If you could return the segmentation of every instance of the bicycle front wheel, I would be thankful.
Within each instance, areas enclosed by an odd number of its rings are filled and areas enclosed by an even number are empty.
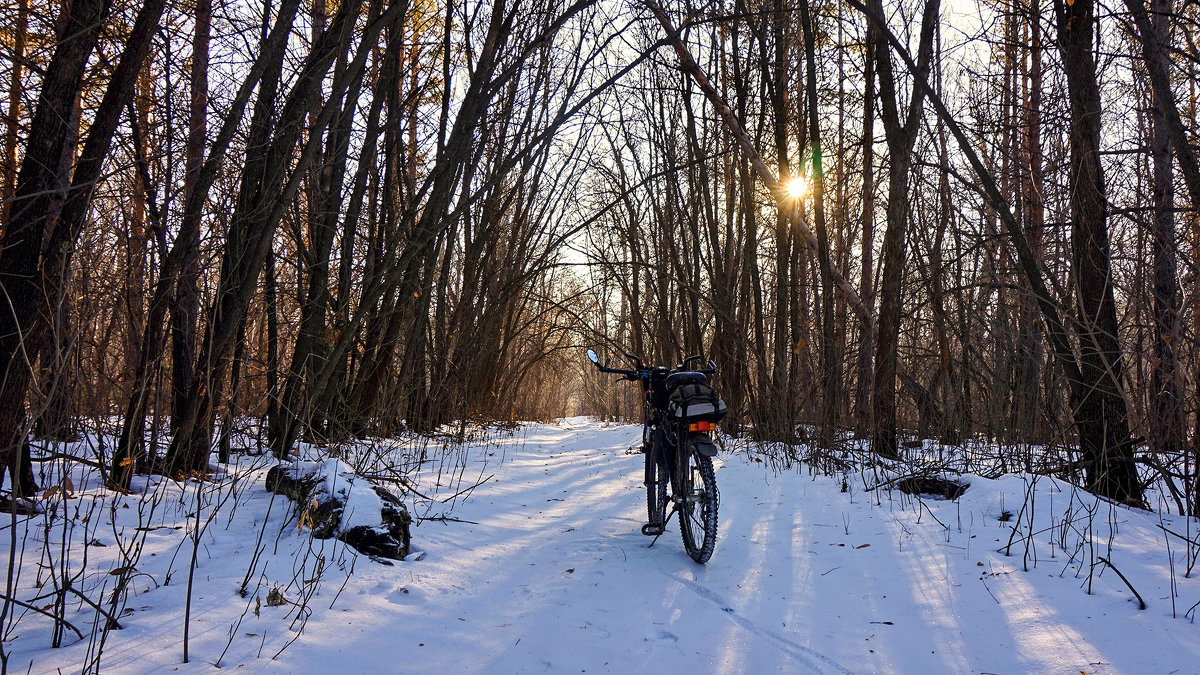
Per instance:
[[[688,555],[698,563],[706,563],[714,552],[717,533],[717,515],[719,500],[714,471],[710,457],[687,451],[682,471],[683,498],[679,503],[680,527],[683,544]]]

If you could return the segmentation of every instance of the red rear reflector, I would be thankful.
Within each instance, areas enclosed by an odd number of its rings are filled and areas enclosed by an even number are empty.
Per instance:
[[[694,422],[689,424],[689,431],[711,431],[715,429],[714,423],[710,421],[702,421],[698,422]]]

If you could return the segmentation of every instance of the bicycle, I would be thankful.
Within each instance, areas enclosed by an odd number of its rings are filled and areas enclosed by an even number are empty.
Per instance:
[[[620,374],[624,380],[640,382],[645,393],[642,451],[645,455],[645,481],[649,522],[641,527],[642,534],[655,537],[651,546],[664,531],[671,516],[679,512],[680,533],[685,550],[692,559],[702,564],[709,560],[715,548],[718,510],[720,498],[712,463],[718,449],[710,435],[726,412],[725,406],[708,382],[707,376],[717,372],[716,364],[710,359],[706,369],[688,370],[689,363],[700,360],[701,356],[690,356],[673,369],[663,366],[645,366],[639,357],[624,353],[634,366],[632,370],[613,368],[601,364],[595,350],[587,349],[587,356],[601,372]]]

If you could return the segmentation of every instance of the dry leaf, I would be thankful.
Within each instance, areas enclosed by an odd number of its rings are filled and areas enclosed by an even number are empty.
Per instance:
[[[277,588],[273,588],[268,594],[266,602],[267,606],[280,606],[288,603],[288,602]]]

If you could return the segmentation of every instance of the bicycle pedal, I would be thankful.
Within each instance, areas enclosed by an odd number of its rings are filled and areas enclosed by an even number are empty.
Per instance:
[[[661,525],[646,524],[641,527],[641,534],[648,536],[660,536],[665,530],[665,526]]]

